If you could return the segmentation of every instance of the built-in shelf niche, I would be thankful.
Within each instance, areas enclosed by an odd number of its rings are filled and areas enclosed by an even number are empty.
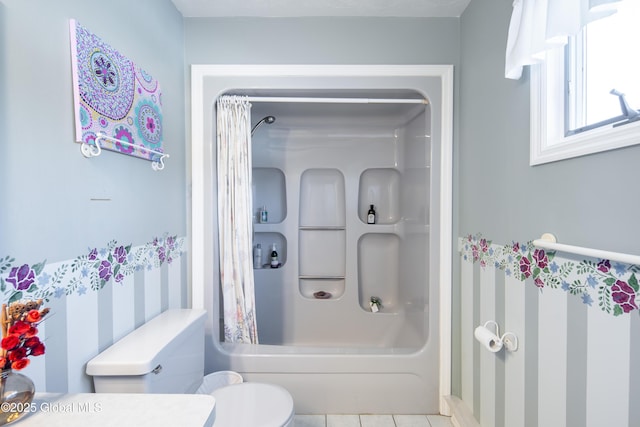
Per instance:
[[[401,177],[398,170],[391,168],[373,168],[364,170],[361,174],[359,184],[358,215],[361,221],[367,223],[367,215],[370,205],[374,205],[376,212],[376,224],[396,224],[400,219],[400,185]]]
[[[343,174],[338,169],[322,169],[318,168],[305,170],[302,174],[300,180],[299,235],[299,289],[302,296],[314,299],[335,299],[343,294],[345,289],[345,280],[346,260],[345,251],[346,243],[345,182]]]
[[[252,188],[254,222],[260,223],[260,211],[264,206],[268,214],[267,223],[281,223],[286,217],[286,186],[284,173],[279,168],[262,167],[252,168],[253,181]]]
[[[399,269],[400,245],[400,239],[397,235],[389,233],[368,233],[361,236],[358,242],[358,285],[359,303],[363,310],[370,311],[370,303],[372,296],[381,299],[383,313],[397,312],[397,297],[400,275]]]
[[[300,218],[299,223],[300,227],[345,227],[345,187],[343,174],[338,169],[308,169],[302,173],[300,184]]]
[[[254,235],[254,239],[253,243],[254,251],[257,244],[261,244],[262,262],[261,264],[263,269],[270,269],[270,256],[273,243],[275,242],[278,254],[278,258],[282,268],[286,264],[287,254],[287,244],[285,236],[280,233],[274,232],[256,232]]]
[[[345,230],[299,230],[299,273],[300,277],[322,278],[324,277],[331,278],[344,277],[345,273]]]
[[[306,298],[322,300],[326,299],[330,300],[339,298],[344,294],[345,286],[345,282],[344,278],[307,278],[301,277],[299,280],[299,288],[301,295]]]

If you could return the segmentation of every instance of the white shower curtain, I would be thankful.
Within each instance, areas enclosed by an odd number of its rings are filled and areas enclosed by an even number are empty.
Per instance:
[[[245,97],[223,96],[217,100],[217,151],[219,256],[224,313],[224,327],[225,341],[240,343],[258,343],[255,313],[254,279],[252,261],[252,209],[251,192],[252,178],[250,104]]]

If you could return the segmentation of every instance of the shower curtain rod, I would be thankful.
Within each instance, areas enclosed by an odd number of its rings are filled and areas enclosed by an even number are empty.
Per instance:
[[[248,96],[248,102],[263,102],[286,103],[340,103],[363,104],[427,104],[429,103],[427,99],[404,99],[382,98],[356,98],[306,97],[254,97]]]

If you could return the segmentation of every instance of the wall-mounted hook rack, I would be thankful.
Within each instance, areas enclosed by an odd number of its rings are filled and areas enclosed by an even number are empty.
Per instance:
[[[163,170],[165,166],[164,159],[170,157],[168,154],[158,151],[152,150],[140,145],[133,144],[129,142],[110,137],[99,132],[98,134],[92,143],[86,142],[82,142],[80,147],[82,155],[88,158],[100,156],[102,150],[100,142],[102,140],[109,141],[115,144],[119,144],[123,146],[130,147],[136,150],[140,150],[155,156],[149,159],[151,162],[152,169],[156,171]]]

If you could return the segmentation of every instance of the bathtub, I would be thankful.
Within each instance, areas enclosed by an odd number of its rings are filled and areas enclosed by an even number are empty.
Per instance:
[[[232,370],[241,373],[246,381],[259,381],[282,385],[293,395],[296,414],[355,413],[443,414],[442,396],[448,394],[448,357],[441,354],[450,332],[439,334],[442,323],[441,292],[450,286],[447,270],[440,267],[450,255],[441,233],[441,147],[440,113],[432,107],[440,105],[440,77],[427,78],[418,84],[413,79],[394,78],[373,91],[370,81],[347,77],[338,86],[350,85],[349,90],[330,89],[330,96],[380,98],[392,93],[399,97],[428,96],[430,104],[421,106],[335,106],[256,103],[252,108],[252,125],[264,116],[276,116],[275,123],[262,125],[253,136],[254,206],[267,206],[269,223],[254,223],[255,241],[266,249],[276,242],[282,266],[275,269],[254,269],[259,344],[236,344],[224,342],[222,335],[216,220],[214,135],[216,121],[211,109],[217,97],[243,82],[255,89],[247,90],[252,96],[297,96],[297,90],[288,89],[290,80],[249,77],[205,81],[202,94],[204,144],[203,166],[193,178],[202,193],[194,192],[193,258],[194,306],[208,309],[205,371]],[[303,91],[305,96],[323,96],[324,86],[336,84],[330,79]],[[366,224],[366,214],[372,197],[380,216],[376,225]],[[373,296],[382,299],[382,309],[374,314],[368,303]],[[327,300],[314,297],[320,291],[331,295]],[[325,194],[318,204],[318,194]]]
[[[296,414],[349,414],[360,413],[383,414],[395,413],[410,414],[430,414],[439,413],[438,402],[438,375],[439,371],[437,337],[429,337],[422,347],[401,346],[394,343],[391,334],[386,336],[367,347],[363,342],[355,340],[350,344],[334,345],[311,345],[235,344],[216,341],[208,353],[215,355],[209,362],[218,369],[230,369],[241,373],[245,380],[278,384],[286,388],[294,398]]]

